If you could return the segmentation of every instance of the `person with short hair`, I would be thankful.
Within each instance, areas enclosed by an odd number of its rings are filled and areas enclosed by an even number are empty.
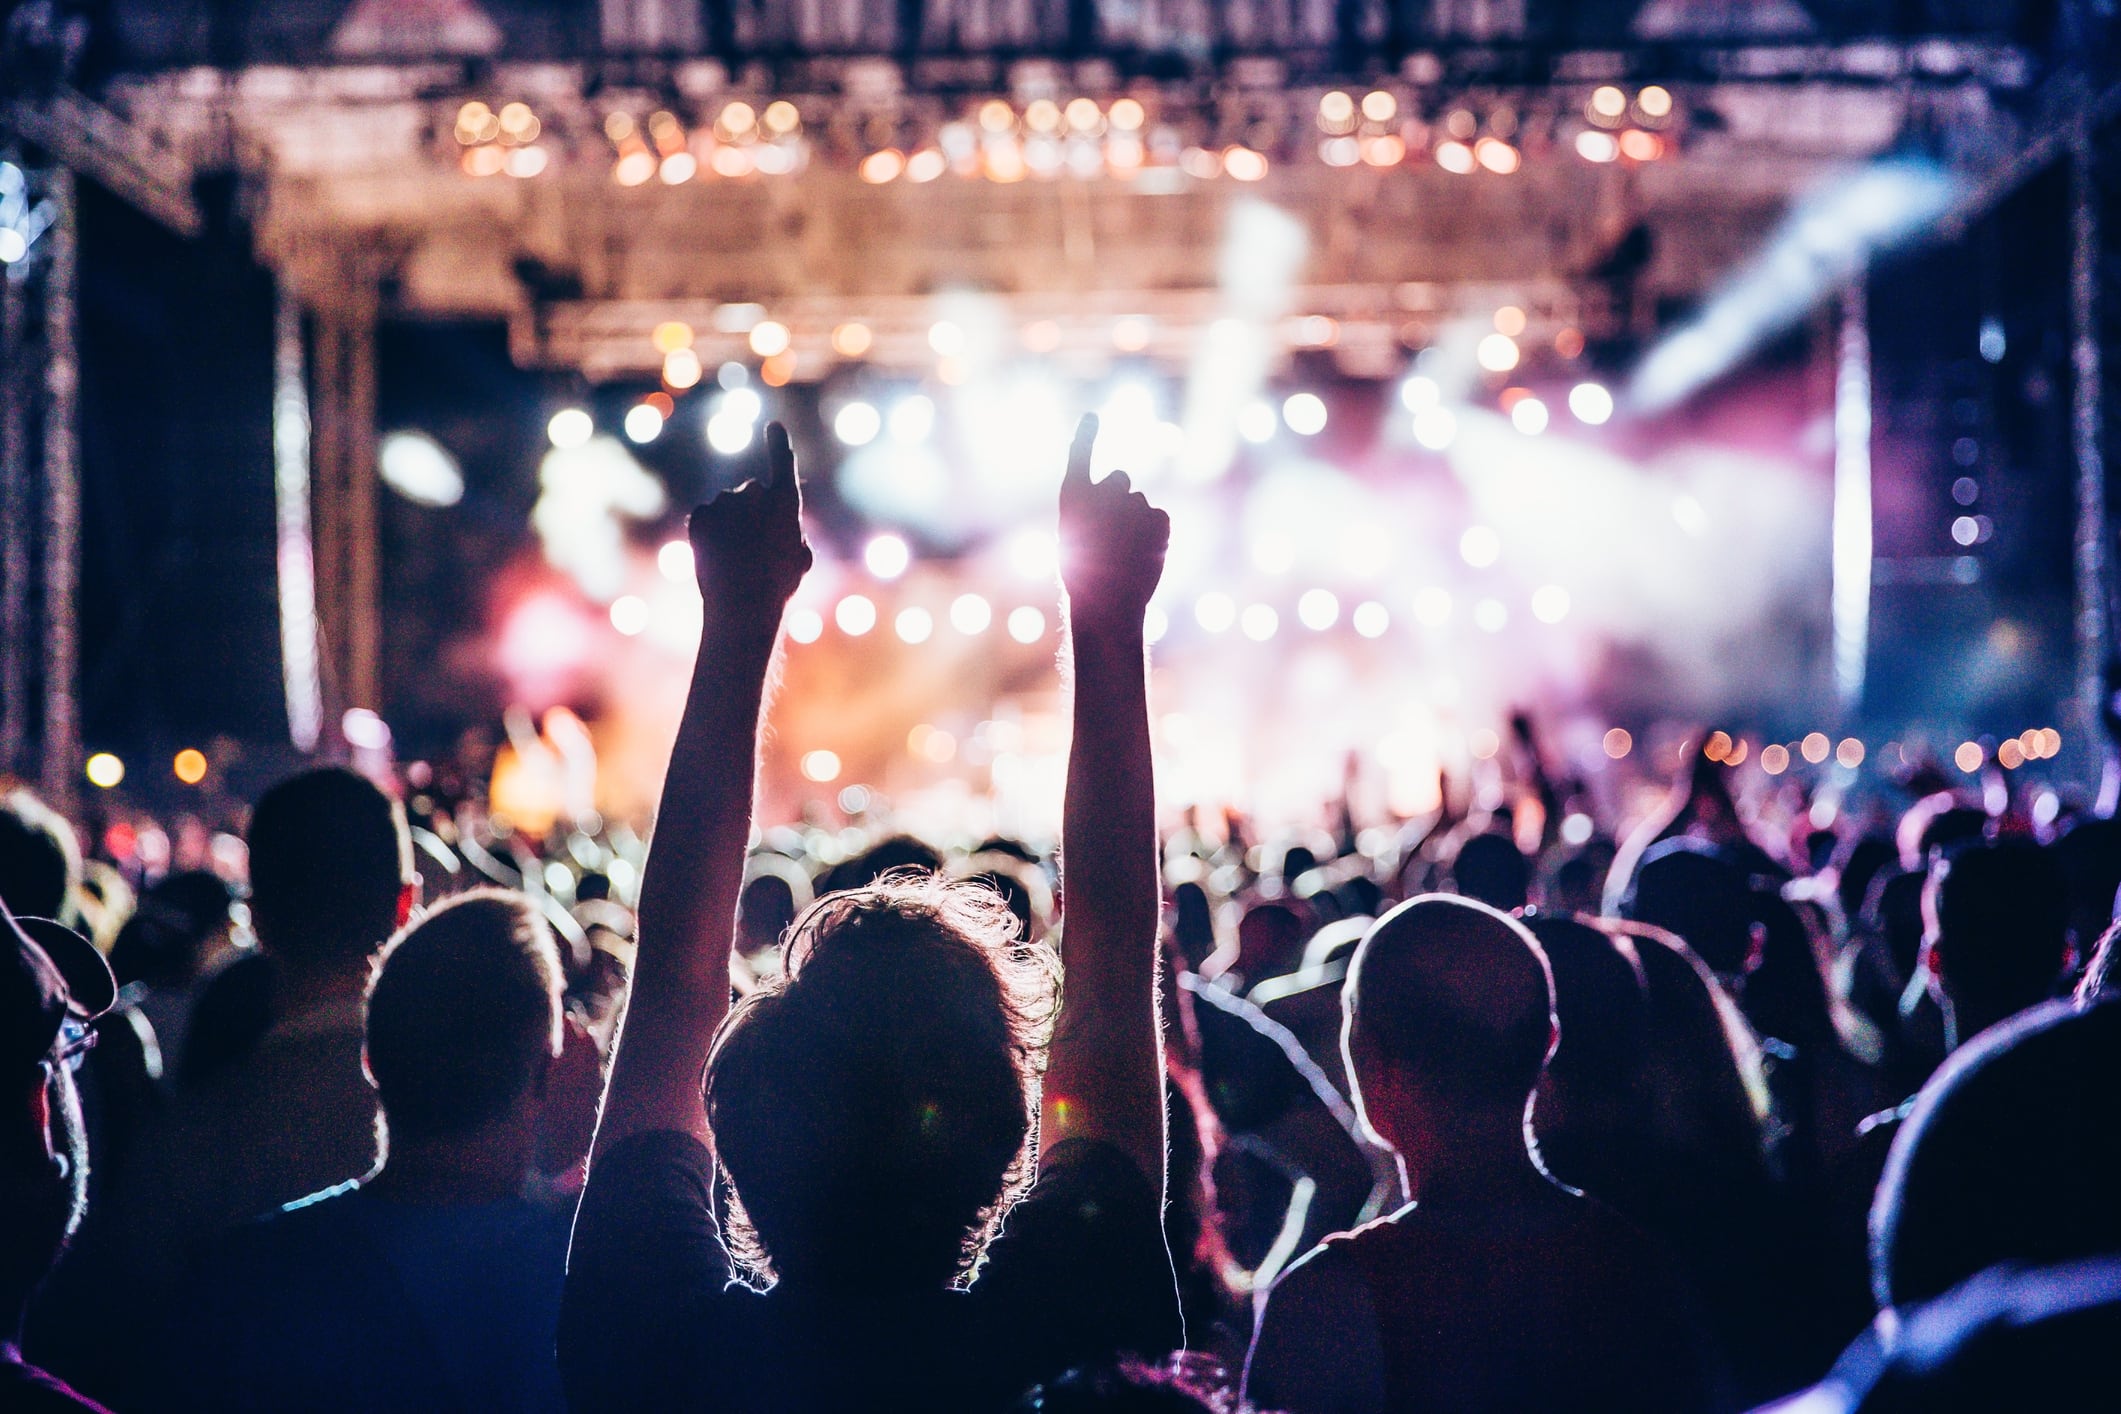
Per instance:
[[[793,927],[785,971],[730,1008],[729,965],[749,827],[760,718],[783,611],[810,565],[787,432],[768,427],[766,476],[696,509],[690,526],[706,624],[642,886],[638,958],[570,1258],[559,1345],[568,1394],[576,1410],[701,1407],[719,1410],[1004,1409],[1035,1382],[1120,1354],[1160,1355],[1180,1341],[1173,1274],[1160,1227],[1165,1141],[1157,975],[1158,884],[1143,619],[1161,571],[1169,523],[1117,474],[1093,483],[1088,472],[1095,420],[1084,419],[1059,499],[1075,713],[1063,821],[1065,971],[1055,1028],[1053,951],[1025,939],[993,890],[914,869],[822,898]]]
[[[1945,1014],[1947,1050],[2010,1016],[2055,997],[2069,960],[2069,911],[2065,871],[2053,852],[2029,840],[2004,839],[1940,853],[1932,865],[1922,899],[1925,930],[1919,977]]]
[[[595,1077],[594,1043],[562,1026],[562,970],[550,931],[527,898],[483,888],[443,903],[392,940],[379,955],[366,1007],[366,1063],[385,1118],[385,1156],[374,1174],[312,1194],[224,1237],[180,1285],[166,1349],[170,1372],[164,1407],[206,1410],[344,1410],[473,1408],[556,1411],[563,1407],[553,1350],[571,1207],[538,1187],[539,1144],[549,1103],[570,1093],[551,1082],[568,1061],[562,1038],[571,1034]]]
[[[0,901],[18,917],[50,918],[71,927],[77,918],[83,868],[77,836],[69,822],[27,790],[16,789],[0,800]]]
[[[115,982],[94,946],[64,926],[48,919],[18,918],[0,906],[0,1073],[5,1073],[6,1101],[0,1124],[0,1409],[15,1411],[100,1411],[100,1407],[23,1358],[22,1329],[31,1301],[81,1223],[88,1203],[89,1147],[73,1073],[96,1037],[94,1024],[115,1000]]]
[[[1329,1239],[1293,1268],[1263,1296],[1246,1375],[1246,1396],[1254,1405],[1306,1414],[1522,1409],[1699,1410],[1714,1406],[1714,1386],[1677,1280],[1651,1242],[1613,1213],[1549,1176],[1530,1141],[1531,1101],[1558,1038],[1552,977],[1543,950],[1521,923],[1475,900],[1431,893],[1406,902],[1379,919],[1359,946],[1344,987],[1343,1046],[1363,1126],[1395,1155],[1414,1201],[1387,1217]]]

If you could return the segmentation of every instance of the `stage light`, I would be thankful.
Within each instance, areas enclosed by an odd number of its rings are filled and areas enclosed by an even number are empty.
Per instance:
[[[1291,430],[1302,436],[1314,436],[1325,429],[1328,415],[1325,403],[1315,394],[1304,391],[1290,395],[1283,403],[1281,413],[1283,421]]]
[[[1142,316],[1126,316],[1115,322],[1112,333],[1112,341],[1115,348],[1124,353],[1139,353],[1147,348],[1153,336],[1154,326],[1151,320]]]
[[[905,174],[910,182],[925,183],[940,177],[947,169],[947,160],[942,152],[934,148],[923,148],[910,155],[906,160]]]
[[[1144,642],[1152,645],[1161,641],[1167,634],[1170,626],[1168,614],[1159,606],[1152,604],[1146,609],[1144,619]]]
[[[1523,435],[1534,436],[1542,434],[1549,424],[1550,415],[1546,404],[1537,397],[1526,396],[1517,400],[1510,409],[1510,418],[1515,429]]]
[[[1058,563],[1058,541],[1052,532],[1034,528],[1027,528],[1011,534],[1004,548],[1012,571],[1019,578],[1029,581],[1049,580],[1054,576]]]
[[[888,417],[889,432],[894,441],[903,445],[917,445],[925,441],[930,434],[934,425],[936,410],[933,400],[923,394],[912,394],[900,400],[891,407]]]
[[[1364,96],[1361,106],[1363,116],[1372,122],[1385,123],[1392,121],[1399,111],[1396,97],[1388,91],[1374,90]]]
[[[1315,588],[1304,593],[1299,600],[1297,612],[1299,621],[1307,628],[1320,632],[1330,629],[1338,620],[1340,611],[1339,601],[1333,593],[1322,588]]]
[[[1272,607],[1264,604],[1253,604],[1244,609],[1240,623],[1241,629],[1245,636],[1255,642],[1264,642],[1274,637],[1279,627],[1279,616]]]
[[[1218,591],[1210,591],[1197,598],[1194,610],[1196,622],[1202,630],[1211,634],[1220,634],[1227,631],[1235,622],[1237,615],[1236,605],[1229,595]]]
[[[1469,752],[1476,760],[1490,760],[1499,752],[1501,744],[1499,735],[1490,728],[1483,727],[1472,730],[1467,739]]]
[[[1610,85],[1603,85],[1594,90],[1587,105],[1587,113],[1591,120],[1604,126],[1615,126],[1625,114],[1628,104],[1626,95],[1620,88]]]
[[[665,421],[663,414],[654,406],[642,402],[626,412],[623,425],[626,436],[635,444],[644,444],[654,441],[661,432]]]
[[[1009,613],[1007,621],[1007,630],[1011,638],[1022,644],[1035,643],[1046,634],[1047,626],[1046,615],[1039,609],[1032,606],[1020,606]]]
[[[1501,552],[1501,543],[1499,535],[1493,528],[1485,525],[1473,525],[1462,534],[1459,547],[1461,555],[1467,564],[1475,568],[1485,568],[1497,562]]]
[[[378,449],[378,472],[384,484],[416,504],[439,508],[457,504],[464,494],[465,482],[455,459],[433,439],[422,433],[400,431],[383,436]]]
[[[858,322],[846,322],[836,326],[831,333],[831,343],[835,352],[845,358],[859,358],[868,352],[873,342],[873,334],[868,325]]]
[[[1351,624],[1357,634],[1366,639],[1376,639],[1389,630],[1390,618],[1389,612],[1384,604],[1373,600],[1358,604],[1351,614]]]
[[[100,752],[88,756],[83,770],[90,783],[102,789],[113,789],[124,780],[125,770],[123,763],[116,755],[106,752]]]
[[[1386,134],[1363,139],[1361,145],[1362,160],[1368,165],[1382,168],[1396,166],[1405,160],[1407,148],[1404,139],[1392,134]]]
[[[1614,410],[1613,397],[1604,386],[1595,382],[1583,382],[1574,386],[1568,396],[1568,405],[1573,415],[1582,423],[1593,426],[1604,425],[1610,418]]]
[[[1606,164],[1615,161],[1619,155],[1619,145],[1615,138],[1609,133],[1595,129],[1587,129],[1577,134],[1574,145],[1578,155],[1586,161],[1596,164]]]
[[[20,231],[11,226],[0,226],[0,264],[13,264],[19,261],[28,253],[28,243],[26,236]]]
[[[1439,144],[1435,150],[1434,156],[1439,166],[1452,173],[1460,175],[1468,174],[1475,170],[1477,162],[1472,149],[1461,141],[1451,140]]]
[[[1476,602],[1472,616],[1477,627],[1489,633],[1497,633],[1507,626],[1509,615],[1507,607],[1498,599],[1488,598]]]
[[[522,179],[534,178],[545,170],[549,160],[547,152],[540,146],[528,146],[513,149],[507,152],[503,161],[503,168],[511,177]]]
[[[734,179],[750,175],[757,163],[752,149],[736,146],[721,146],[714,151],[711,164],[719,175]]]
[[[1977,742],[1965,741],[1954,752],[1954,762],[1962,772],[1971,773],[1977,771],[1985,761],[1985,752]]]
[[[966,347],[966,335],[961,326],[950,320],[939,320],[931,325],[927,336],[930,349],[940,357],[948,358],[962,355]]]
[[[651,342],[658,353],[666,355],[692,345],[695,335],[691,327],[682,321],[665,321],[657,325],[651,334]]]
[[[1865,747],[1859,739],[1851,737],[1843,739],[1836,749],[1836,760],[1843,767],[1853,769],[1860,765],[1865,757]]]
[[[975,636],[985,631],[992,623],[992,607],[985,598],[975,593],[966,593],[957,597],[952,603],[949,610],[949,618],[952,628],[966,636]]]
[[[1521,353],[1516,342],[1507,335],[1498,332],[1484,336],[1476,347],[1476,359],[1482,368],[1495,373],[1504,373],[1517,368],[1521,358]]]
[[[1828,737],[1823,733],[1815,731],[1806,735],[1800,743],[1800,751],[1803,758],[1809,763],[1817,765],[1824,762],[1830,752],[1831,746]]]
[[[1508,175],[1516,172],[1521,164],[1521,155],[1514,146],[1497,138],[1483,137],[1474,144],[1474,156],[1481,166],[1498,175]]]
[[[882,426],[882,416],[874,405],[857,399],[842,406],[835,415],[833,423],[835,435],[844,444],[851,447],[865,446],[876,438]]]
[[[184,748],[174,755],[172,767],[173,775],[183,784],[196,785],[203,781],[208,771],[208,762],[204,753],[194,748]]]
[[[800,769],[805,778],[816,783],[828,783],[838,778],[842,769],[841,758],[831,750],[817,749],[804,754],[800,762]]]
[[[1131,132],[1141,128],[1146,118],[1144,106],[1137,100],[1130,97],[1123,97],[1112,104],[1108,115],[1113,128]]]
[[[928,610],[918,607],[909,607],[899,612],[894,619],[894,629],[897,636],[902,642],[909,644],[921,644],[931,637],[934,627],[933,617]]]
[[[1647,162],[1656,160],[1664,154],[1663,140],[1653,134],[1637,129],[1630,129],[1620,134],[1619,145],[1621,155],[1635,162]]]
[[[1559,832],[1562,842],[1571,846],[1579,846],[1588,842],[1595,832],[1595,823],[1590,815],[1577,812],[1566,815],[1560,824]]]
[[[341,724],[342,734],[349,745],[360,750],[379,751],[389,747],[392,733],[378,713],[366,708],[351,708],[343,714]]]
[[[1615,727],[1604,734],[1602,745],[1604,752],[1610,759],[1619,760],[1628,756],[1634,746],[1631,734],[1623,728]]]
[[[844,596],[834,608],[834,623],[845,633],[852,637],[862,637],[874,628],[878,615],[874,602],[866,596],[858,593]]]
[[[1224,150],[1222,160],[1223,170],[1233,179],[1243,182],[1255,182],[1261,180],[1268,174],[1269,160],[1261,153],[1243,146],[1232,146]]]
[[[658,168],[659,179],[666,185],[681,185],[693,179],[698,173],[698,161],[690,152],[681,150],[669,154],[662,159]]]
[[[1711,733],[1701,748],[1703,757],[1712,762],[1721,762],[1728,758],[1733,748],[1733,741],[1727,732],[1718,730]]]
[[[1785,746],[1777,743],[1764,746],[1760,754],[1760,764],[1763,771],[1770,776],[1782,774],[1790,766],[1790,753]]]
[[[1961,546],[1970,547],[1982,539],[1980,518],[1963,515],[1954,519],[1951,528],[1951,534],[1954,541]]]
[[[1493,324],[1496,331],[1512,338],[1522,335],[1528,324],[1527,314],[1520,306],[1507,305],[1498,309],[1493,317]]]
[[[756,123],[756,113],[750,105],[741,101],[733,101],[725,106],[717,120],[717,126],[730,136],[740,136],[752,131]]]
[[[754,433],[753,420],[721,410],[709,418],[706,425],[707,441],[713,450],[725,456],[734,456],[744,451],[751,443]]]
[[[762,320],[753,326],[748,335],[749,346],[753,353],[763,358],[770,358],[787,350],[792,343],[792,335],[786,325],[772,320]]]
[[[622,154],[618,159],[613,170],[614,179],[623,186],[638,186],[647,182],[656,172],[658,165],[656,157],[644,148],[636,147]]]
[[[675,539],[665,543],[657,552],[658,571],[667,579],[682,584],[693,582],[695,574],[695,557],[690,543],[683,539]]]
[[[648,603],[637,595],[622,595],[613,601],[609,608],[609,617],[612,627],[625,637],[637,636],[647,628],[651,616]]]
[[[1674,520],[1686,533],[1697,538],[1705,534],[1708,526],[1706,511],[1694,496],[1683,494],[1673,499],[1671,510]]]
[[[1416,374],[1402,382],[1399,392],[1401,402],[1411,412],[1418,413],[1426,409],[1438,406],[1441,399],[1440,387],[1435,380],[1425,375]]]
[[[1050,133],[1060,125],[1061,113],[1058,105],[1051,99],[1041,98],[1032,101],[1025,110],[1025,123],[1033,132]]]
[[[2014,770],[2023,764],[2028,758],[2019,740],[2007,737],[1997,748],[1996,758],[1999,765],[2006,770]]]
[[[1422,409],[1414,416],[1413,431],[1416,441],[1430,451],[1443,451],[1453,443],[1457,430],[1457,418],[1448,408],[1437,406]]]
[[[1239,412],[1237,426],[1239,434],[1248,442],[1257,445],[1266,443],[1272,440],[1279,426],[1279,419],[1271,402],[1259,398],[1249,403]]]
[[[682,347],[672,351],[665,356],[662,371],[662,381],[670,388],[682,391],[697,385],[701,379],[704,371],[698,354],[691,347]]]
[[[2058,729],[2051,727],[2040,729],[2043,757],[2051,759],[2059,755],[2062,739]]]
[[[1453,606],[1453,596],[1445,589],[1435,586],[1429,586],[1417,591],[1412,602],[1413,611],[1418,621],[1430,627],[1439,627],[1449,619]]]
[[[1333,90],[1325,94],[1320,100],[1318,114],[1320,124],[1330,131],[1339,131],[1352,122],[1356,109],[1355,101],[1345,91]]]
[[[1672,95],[1663,86],[1651,85],[1640,90],[1636,99],[1636,108],[1646,118],[1660,119],[1669,115],[1673,107]]]
[[[873,537],[865,547],[863,555],[864,563],[870,573],[883,580],[895,580],[905,573],[911,562],[911,552],[906,540],[895,534],[885,533]]]
[[[1534,617],[1543,623],[1557,624],[1567,617],[1571,607],[1571,596],[1563,586],[1550,584],[1541,587],[1534,592],[1531,599],[1531,606]]]
[[[585,445],[594,433],[594,424],[590,414],[579,408],[570,407],[554,412],[547,425],[548,438],[554,447],[562,449],[574,449]]]
[[[789,610],[786,619],[787,631],[790,638],[797,643],[808,644],[817,641],[822,635],[824,627],[824,617],[816,610],[805,606]]]
[[[461,105],[455,121],[454,134],[457,141],[466,146],[489,140],[500,132],[500,124],[487,104],[474,100]]]

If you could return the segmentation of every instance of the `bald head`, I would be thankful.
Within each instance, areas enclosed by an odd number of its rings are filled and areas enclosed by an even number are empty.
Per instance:
[[[1360,1086],[1363,1070],[1380,1063],[1396,1067],[1437,1102],[1453,1105],[1521,1107],[1536,1085],[1557,1034],[1551,974],[1543,951],[1523,925],[1485,905],[1453,895],[1431,894],[1410,900],[1379,919],[1359,946],[1344,986],[1343,1004],[1349,1030],[1351,1062]]]

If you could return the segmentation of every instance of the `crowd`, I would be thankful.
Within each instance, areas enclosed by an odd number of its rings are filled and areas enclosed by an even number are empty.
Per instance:
[[[1514,724],[1515,789],[1411,822],[1337,829],[1281,846],[1156,821],[1142,625],[1170,527],[1121,474],[1092,482],[1087,422],[1059,495],[1073,736],[1057,851],[1000,838],[950,853],[899,835],[827,864],[795,832],[753,829],[753,785],[782,612],[810,564],[787,437],[771,428],[763,476],[693,514],[704,635],[647,857],[622,831],[504,840],[344,767],[309,769],[264,792],[223,866],[141,877],[136,898],[64,821],[20,791],[0,811],[0,889],[11,947],[0,970],[0,1048],[14,1075],[0,1132],[0,1409],[293,1410],[1615,1411],[2113,1409],[2121,1318],[2121,1010],[2112,960],[2121,824],[2082,801],[2042,815],[1914,773],[1895,813],[1764,812],[1697,750],[1650,817],[1566,833],[1592,795],[1551,770],[1529,719]]]

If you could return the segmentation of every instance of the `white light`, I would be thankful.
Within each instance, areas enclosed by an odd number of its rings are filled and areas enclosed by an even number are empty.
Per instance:
[[[1430,586],[1417,591],[1413,601],[1413,610],[1417,619],[1425,625],[1433,627],[1440,626],[1449,619],[1453,606],[1453,596],[1442,587]]]
[[[1282,407],[1282,419],[1291,430],[1303,436],[1314,436],[1323,430],[1327,421],[1327,408],[1317,395],[1307,392],[1299,392],[1286,399]]]
[[[850,594],[840,600],[834,610],[834,621],[843,632],[853,637],[863,636],[873,629],[877,620],[877,610],[874,602],[862,594]]]
[[[806,644],[816,642],[822,635],[824,627],[824,617],[815,609],[804,607],[790,609],[786,619],[788,636],[796,642]]]
[[[693,580],[695,572],[695,557],[691,546],[687,540],[672,540],[664,544],[657,553],[658,568],[664,577],[678,583],[687,583]]]
[[[1337,597],[1324,588],[1315,588],[1306,592],[1300,597],[1297,610],[1299,620],[1306,628],[1321,632],[1331,628],[1338,621],[1340,606]]]
[[[665,420],[663,414],[654,406],[642,402],[626,412],[623,425],[626,436],[635,444],[645,444],[653,441],[661,434]]]
[[[1583,382],[1572,388],[1568,397],[1568,405],[1573,415],[1584,424],[1594,426],[1602,425],[1610,419],[1614,410],[1614,402],[1610,393],[1603,385],[1593,382]]]
[[[1211,591],[1200,596],[1195,605],[1195,620],[1204,631],[1213,634],[1219,634],[1227,631],[1235,622],[1237,615],[1236,605],[1230,596],[1219,591]]]
[[[966,344],[966,336],[962,327],[952,321],[942,320],[932,324],[928,332],[928,342],[933,352],[941,357],[954,357],[963,354]]]
[[[828,750],[819,749],[807,753],[801,758],[800,769],[805,778],[818,783],[826,783],[838,778],[843,764],[837,754]]]
[[[864,562],[870,573],[883,580],[894,580],[905,573],[911,562],[911,551],[905,540],[897,535],[885,533],[872,538],[864,548]]]
[[[875,406],[865,401],[853,401],[840,408],[834,419],[834,433],[843,444],[855,447],[863,446],[874,440],[881,429],[883,418]]]
[[[1951,528],[1952,539],[1961,546],[1972,546],[1980,537],[1979,523],[1974,517],[1962,515],[1954,519]]]
[[[635,595],[623,595],[612,602],[608,611],[611,625],[621,634],[629,637],[638,635],[647,628],[650,616],[649,606],[645,600]]]
[[[1147,644],[1154,644],[1159,642],[1168,634],[1170,623],[1168,614],[1160,607],[1152,604],[1147,608],[1144,618],[1144,639]]]
[[[27,253],[28,243],[23,233],[12,227],[0,227],[0,263],[11,264],[18,262]]]
[[[965,593],[954,600],[948,613],[952,627],[960,633],[970,636],[984,632],[992,623],[992,608],[984,597],[974,593]]]
[[[926,440],[933,428],[936,411],[934,401],[925,395],[914,394],[899,401],[891,408],[888,419],[889,432],[893,440],[905,445],[916,445]]]
[[[1425,375],[1415,375],[1408,378],[1401,386],[1400,397],[1403,404],[1409,411],[1417,413],[1437,406],[1441,399],[1441,390],[1436,381]]]
[[[894,619],[894,629],[899,639],[908,644],[918,644],[927,641],[932,635],[934,628],[934,619],[928,610],[918,607],[910,607],[899,612]]]
[[[762,358],[770,358],[785,353],[792,341],[792,335],[786,325],[773,320],[763,320],[753,326],[749,333],[749,345],[753,352]]]
[[[1432,451],[1442,451],[1448,448],[1455,438],[1457,427],[1456,417],[1448,408],[1438,406],[1421,409],[1414,417],[1413,430],[1416,441],[1422,446]]]
[[[1571,596],[1563,586],[1548,584],[1537,589],[1531,597],[1531,607],[1534,617],[1543,623],[1556,624],[1566,617],[1571,607]]]
[[[1375,601],[1366,601],[1355,608],[1351,616],[1351,624],[1359,635],[1367,639],[1374,639],[1382,636],[1389,630],[1390,616],[1385,604]]]
[[[757,420],[763,411],[762,399],[757,391],[747,386],[739,386],[728,389],[720,398],[716,415],[750,423]]]
[[[1025,529],[1012,534],[1006,544],[1006,553],[1012,570],[1018,577],[1028,581],[1048,580],[1054,576],[1058,562],[1058,542],[1053,533],[1037,529]]]
[[[1476,525],[1468,528],[1463,534],[1460,543],[1460,554],[1467,564],[1476,568],[1484,568],[1493,565],[1501,554],[1501,544],[1499,536],[1495,530],[1485,525]]]
[[[1590,840],[1595,830],[1595,823],[1590,816],[1579,812],[1566,815],[1560,826],[1560,835],[1563,842],[1572,846],[1585,844]]]
[[[1693,495],[1683,494],[1673,499],[1671,512],[1676,523],[1691,536],[1699,537],[1705,533],[1708,527],[1707,515],[1701,503]]]
[[[378,451],[378,470],[384,483],[415,504],[443,508],[460,502],[464,492],[464,478],[454,458],[433,439],[419,432],[394,432],[382,438]]]
[[[1020,606],[1010,612],[1007,621],[1007,630],[1012,639],[1020,643],[1029,644],[1038,641],[1046,632],[1047,622],[1045,614],[1038,608],[1031,606]]]
[[[1237,425],[1240,436],[1250,443],[1257,445],[1271,441],[1280,423],[1272,403],[1261,398],[1248,404],[1239,413]]]
[[[1519,347],[1513,339],[1498,332],[1482,337],[1476,348],[1476,358],[1482,368],[1495,373],[1507,372],[1517,367],[1521,357]]]
[[[380,751],[388,747],[392,737],[390,729],[380,716],[372,710],[364,708],[353,708],[343,713],[341,725],[342,734],[349,745],[362,750]]]
[[[1263,642],[1272,638],[1278,629],[1279,624],[1278,615],[1272,607],[1264,604],[1252,604],[1245,609],[1241,618],[1241,629],[1246,637],[1256,642]]]
[[[1510,415],[1513,426],[1522,434],[1532,437],[1541,434],[1549,424],[1549,411],[1544,402],[1535,397],[1525,397],[1519,399],[1511,408]]]
[[[1499,632],[1507,625],[1509,617],[1507,607],[1500,601],[1492,598],[1478,601],[1473,611],[1473,619],[1477,626],[1483,630],[1492,633]]]
[[[569,407],[554,413],[547,425],[548,438],[554,447],[564,449],[578,448],[586,444],[594,433],[594,423],[589,413],[579,408]]]
[[[706,431],[708,441],[713,450],[725,456],[733,456],[742,452],[750,445],[753,435],[753,423],[748,419],[734,417],[723,411],[708,419]]]

